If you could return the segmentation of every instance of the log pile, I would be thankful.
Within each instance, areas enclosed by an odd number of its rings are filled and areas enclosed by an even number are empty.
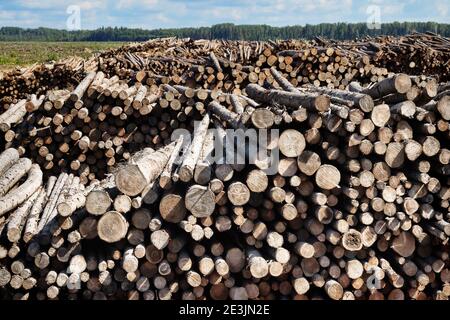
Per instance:
[[[370,56],[376,65],[398,73],[403,72],[413,75],[437,75],[441,81],[450,81],[450,65],[448,62],[450,58],[450,40],[433,33],[429,32],[427,33],[414,33],[409,35],[398,37],[379,37],[372,39],[364,39],[364,43],[360,42],[350,46],[357,48]]]
[[[139,46],[126,47],[105,53],[99,57],[99,69],[111,76],[116,75],[122,78],[136,79],[141,82],[150,81],[149,85],[164,71],[161,81],[191,86],[193,80],[205,89],[219,89],[226,92],[238,93],[250,83],[257,83],[261,85],[266,82],[273,83],[273,78],[267,70],[271,67],[275,67],[289,75],[289,80],[297,85],[308,84],[320,85],[335,88],[345,89],[352,80],[359,81],[365,84],[383,79],[388,75],[389,70],[385,68],[375,68],[368,55],[364,56],[358,52],[337,48],[330,47],[326,48],[312,43],[296,41],[258,42],[187,40],[170,38],[153,40]]]
[[[358,77],[326,78],[317,82],[309,76],[318,73],[301,62],[298,72],[306,72],[308,81],[298,81],[287,67],[302,61],[298,48],[292,53],[279,42],[235,44],[231,42],[162,39],[128,47],[100,57],[99,71],[87,72],[74,88],[62,88],[14,102],[0,117],[6,150],[0,155],[0,297],[7,299],[102,299],[267,300],[275,299],[392,300],[447,300],[450,295],[449,251],[450,221],[450,101],[449,86],[428,75],[386,74],[375,77]],[[336,62],[337,50],[316,51],[320,63],[323,54]]]
[[[414,33],[408,36],[367,38],[357,41],[335,41],[318,38],[313,41],[283,40],[264,42],[212,40],[213,41],[168,38],[152,40],[142,44],[135,44],[103,53],[99,59],[99,68],[105,72],[123,77],[132,77],[138,72],[147,71],[150,75],[160,75],[161,70],[165,70],[165,76],[178,83],[187,77],[181,75],[191,67],[190,73],[195,72],[198,78],[206,80],[204,86],[209,88],[225,86],[225,91],[244,86],[248,83],[262,82],[267,78],[271,81],[270,75],[260,71],[275,66],[290,76],[291,80],[299,85],[307,83],[345,89],[351,81],[358,81],[364,84],[381,80],[387,77],[389,72],[416,75],[436,76],[439,81],[450,81],[450,56],[448,39],[432,33]],[[211,75],[212,71],[197,67],[206,63],[213,68],[220,61],[224,69],[233,69],[228,77],[226,73],[216,78]],[[209,55],[213,50],[215,58]]]
[[[246,83],[262,81],[270,75],[259,72],[263,69],[275,66],[289,74],[293,81],[299,84],[309,83],[344,88],[353,80],[367,84],[385,78],[389,72],[398,73],[402,72],[415,75],[437,76],[439,81],[449,81],[450,66],[449,61],[448,39],[429,32],[424,34],[415,33],[400,37],[379,37],[353,41],[336,41],[323,39],[318,37],[312,41],[294,40],[254,41],[197,40],[168,38],[152,40],[144,43],[135,43],[101,53],[84,62],[82,58],[70,58],[51,64],[35,65],[0,75],[0,99],[5,108],[30,94],[40,95],[51,89],[65,88],[78,82],[83,73],[100,69],[110,76],[117,75],[122,79],[136,77],[144,81],[149,78],[157,77],[164,81],[184,82],[187,75],[194,73],[205,80],[205,86],[211,88],[218,87],[225,91],[231,91],[236,88],[245,87]],[[218,61],[224,69],[232,69],[231,74],[211,75],[212,71],[205,64],[212,68]],[[214,58],[209,54],[214,51]]]
[[[106,78],[102,72],[91,72],[72,90],[57,90],[49,91],[46,96],[32,96],[28,102],[24,98],[8,109],[0,118],[0,124],[6,147],[18,147],[28,156],[35,160],[43,169],[46,177],[59,174],[61,170],[76,174],[80,177],[82,185],[96,179],[102,179],[120,161],[129,159],[130,154],[140,150],[145,145],[156,149],[168,143],[173,130],[183,128],[192,131],[193,123],[206,108],[205,101],[219,95],[219,91],[195,90],[183,86],[157,85],[147,86],[139,83],[128,84],[116,77]]]
[[[61,88],[62,89],[75,85],[79,80],[83,72],[92,71],[96,70],[97,66],[96,58],[92,58],[88,60],[73,57],[61,60],[55,63],[37,64],[24,68],[18,68],[4,74],[0,74],[0,103],[2,112],[12,104],[16,103],[18,100],[23,99],[32,94],[38,95],[45,94],[48,90]]]
[[[311,49],[311,47],[322,48],[330,48],[343,52],[348,56],[362,58],[366,61],[370,59],[372,66],[365,66],[364,68],[370,68],[373,76],[377,76],[385,69],[395,73],[399,73],[403,72],[412,75],[420,75],[435,76],[441,81],[450,81],[450,66],[448,62],[450,57],[449,39],[431,32],[421,33],[414,32],[408,35],[396,37],[392,36],[365,37],[359,40],[343,41],[337,41],[316,37],[311,43],[307,43],[295,40],[286,41],[281,43],[285,50],[300,50]]]

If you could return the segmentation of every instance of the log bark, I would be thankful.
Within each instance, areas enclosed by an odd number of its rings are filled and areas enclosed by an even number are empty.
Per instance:
[[[178,160],[180,156],[180,151],[181,151],[184,145],[184,138],[181,134],[176,141],[175,144],[174,148],[166,165],[163,171],[160,176],[159,180],[159,184],[161,188],[165,189],[169,189],[172,185],[172,174],[176,165],[177,158]]]
[[[38,232],[41,232],[47,224],[51,221],[51,217],[63,189],[70,176],[65,173],[60,174],[55,183],[53,188],[50,188],[51,192],[48,196],[48,202],[47,202],[39,222],[38,228]]]
[[[180,179],[184,182],[189,182],[193,177],[196,164],[198,161],[202,148],[203,142],[205,138],[209,124],[210,118],[207,113],[195,129],[192,141],[190,146],[186,153],[185,157],[182,164],[180,165],[179,174]]]
[[[41,191],[41,188],[39,188],[21,205],[11,214],[7,229],[7,237],[10,242],[16,242],[20,240],[22,233],[23,229],[28,218],[31,210],[35,202]]]
[[[10,168],[12,164],[16,162],[19,158],[19,154],[17,150],[17,149],[12,148],[8,148],[0,154],[0,177],[6,172],[8,168]]]
[[[377,99],[381,98],[389,94],[396,93],[406,93],[411,88],[412,84],[411,80],[409,76],[404,74],[398,74],[394,76],[381,81],[374,85],[370,88],[364,90],[363,93],[370,95],[372,98]]]
[[[300,93],[300,90],[299,90],[294,86],[285,78],[283,76],[276,68],[272,67],[271,66],[270,71],[276,82],[280,85],[283,90],[291,92],[296,92]]]
[[[10,108],[0,115],[0,131],[1,129],[4,133],[5,132],[11,129],[12,125],[15,124],[19,123],[26,113],[26,109],[25,107],[26,103],[25,99],[21,100]]]
[[[44,207],[47,200],[47,194],[45,189],[41,187],[39,194],[34,202],[29,214],[28,219],[26,223],[24,235],[23,240],[27,243],[32,240],[32,239],[38,232],[38,224],[40,215]]]
[[[42,182],[42,172],[37,164],[33,164],[29,172],[26,180],[19,186],[15,189],[4,196],[0,198],[0,216],[4,215],[7,212],[17,207],[27,199],[38,189]]]
[[[130,160],[128,164],[118,170],[115,174],[115,183],[118,189],[123,193],[129,196],[135,196],[142,192],[145,187],[157,179],[164,169],[174,148],[174,144],[171,144],[166,147],[156,151],[146,149],[139,153],[134,155]]]
[[[243,127],[239,120],[239,115],[229,110],[216,101],[211,101],[208,106],[208,110],[219,119],[227,123],[233,127],[235,129],[241,128]]]
[[[75,89],[70,95],[70,100],[74,102],[75,102],[81,99],[88,88],[94,80],[95,76],[96,78],[96,74],[95,72],[91,72],[86,75],[86,76],[79,84]]]
[[[324,112],[329,110],[330,106],[330,100],[328,97],[321,95],[308,94],[300,93],[288,92],[276,90],[266,90],[258,85],[254,84],[249,84],[246,89],[248,96],[258,102],[267,104],[276,103],[283,105],[289,108],[297,108],[301,106],[309,110],[313,111]]]
[[[31,160],[27,158],[21,158],[14,163],[0,178],[0,197],[5,195],[24,175],[28,173],[31,168],[32,164]]]
[[[212,157],[214,149],[214,133],[210,130],[208,130],[205,137],[199,159],[196,165],[194,172],[194,180],[197,184],[204,185],[208,184],[211,179],[212,173],[213,159]]]
[[[363,111],[367,113],[372,111],[374,107],[374,101],[370,95],[360,93],[337,89],[331,89],[324,87],[320,87],[306,86],[307,90],[327,95],[331,97],[335,97],[343,100],[352,102],[355,106],[359,108]]]

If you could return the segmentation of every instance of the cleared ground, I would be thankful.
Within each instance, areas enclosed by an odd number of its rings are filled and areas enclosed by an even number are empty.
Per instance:
[[[36,63],[40,63],[59,60],[71,56],[78,56],[86,58],[96,52],[108,49],[115,48],[122,46],[125,43],[119,42],[0,42],[0,70],[3,71],[9,70],[17,66],[27,66]]]

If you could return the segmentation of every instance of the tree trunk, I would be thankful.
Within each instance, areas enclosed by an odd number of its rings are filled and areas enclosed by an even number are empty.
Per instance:
[[[115,174],[115,183],[118,189],[123,193],[129,196],[135,196],[142,192],[145,187],[152,182],[153,182],[159,177],[167,163],[174,148],[174,142],[166,147],[154,152],[152,149],[144,149],[143,151],[136,154],[131,158],[128,164],[118,170]]]
[[[27,222],[26,221],[25,232],[23,238],[27,244],[38,232],[38,223],[40,215],[47,201],[47,196],[45,188],[40,188],[39,194],[34,202],[29,214]]]
[[[7,235],[9,242],[17,242],[20,240],[24,226],[29,216],[31,210],[36,200],[42,189],[39,188],[20,206],[11,214],[9,224],[8,222]]]
[[[203,144],[206,135],[210,120],[209,114],[206,114],[196,128],[194,132],[193,138],[191,144],[189,148],[186,152],[186,155],[183,162],[180,166],[178,174],[180,178],[183,182],[189,182],[193,178],[195,167],[199,159]]]
[[[19,158],[19,154],[17,150],[17,149],[12,148],[8,148],[0,154],[0,178],[7,170],[7,169],[11,167]]]
[[[24,175],[28,173],[31,168],[32,164],[31,160],[27,158],[21,158],[10,167],[0,178],[0,197],[4,196]]]
[[[393,77],[385,79],[377,83],[371,87],[362,92],[369,95],[375,99],[379,99],[389,94],[396,93],[406,93],[411,88],[412,84],[411,80],[409,76],[404,74],[398,74]]]
[[[93,81],[96,76],[96,72],[91,72],[87,74],[87,75],[79,84],[76,88],[70,95],[70,100],[74,102],[75,102],[81,99],[88,88]]]
[[[248,96],[256,101],[267,104],[277,103],[285,106],[289,108],[297,108],[301,106],[309,110],[312,110],[320,112],[324,112],[329,110],[330,106],[330,100],[328,97],[321,95],[317,95],[304,93],[288,92],[276,90],[266,90],[258,85],[254,84],[249,84],[246,88]]]
[[[33,164],[28,174],[27,180],[15,189],[4,196],[0,198],[0,216],[13,209],[17,207],[32,195],[41,185],[43,176],[42,172],[37,164]]]

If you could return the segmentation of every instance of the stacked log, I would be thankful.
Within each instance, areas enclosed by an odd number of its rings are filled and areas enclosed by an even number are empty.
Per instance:
[[[21,100],[0,116],[0,124],[7,147],[19,147],[24,150],[26,156],[33,158],[43,169],[46,177],[57,175],[62,171],[77,174],[84,184],[96,179],[102,179],[118,163],[129,158],[130,154],[141,149],[143,143],[153,148],[161,147],[169,142],[172,131],[178,128],[190,129],[194,120],[204,111],[203,101],[212,94],[206,91],[198,92],[195,97],[187,98],[190,92],[182,95],[171,86],[162,87],[137,84],[127,84],[115,77],[106,78],[102,72],[88,74],[80,84],[72,90],[59,90],[49,91],[46,96],[32,96],[29,101]]]
[[[0,155],[0,297],[8,299],[81,299],[202,300],[247,299],[420,300],[431,299],[448,300],[449,293],[450,182],[449,178],[450,98],[448,83],[438,83],[439,75],[395,73],[375,67],[362,46],[340,48],[319,38],[319,47],[293,41],[244,42],[166,39],[151,40],[105,53],[98,57],[98,69],[84,73],[75,86],[54,88],[11,101],[0,116],[5,151]]]
[[[218,87],[225,91],[238,90],[250,83],[261,83],[267,78],[269,82],[273,81],[269,73],[263,70],[274,66],[288,74],[292,81],[299,85],[307,83],[335,88],[345,89],[352,80],[366,84],[379,81],[387,77],[392,73],[404,73],[418,75],[437,76],[439,81],[449,81],[449,64],[448,39],[431,33],[421,34],[415,33],[404,37],[386,37],[366,38],[362,40],[337,42],[323,39],[317,39],[313,41],[283,40],[265,42],[257,41],[196,40],[168,38],[152,40],[142,44],[128,46],[103,53],[100,57],[99,68],[106,73],[145,81],[155,75],[159,75],[165,70],[164,81],[185,82],[190,75],[194,75],[197,82],[201,79],[208,88]]]
[[[39,96],[46,93],[48,90],[66,88],[75,85],[85,71],[96,70],[97,64],[95,57],[86,61],[80,58],[68,58],[55,63],[39,64],[35,64],[31,66],[23,68],[18,68],[9,72],[4,73],[0,78],[0,100],[2,111],[8,108],[11,104],[15,104],[18,100],[26,98],[32,94]]]
[[[448,191],[448,150],[444,147],[449,138],[449,128],[443,124],[448,116],[448,97],[407,100],[407,94],[417,83],[416,78],[399,74],[356,92],[312,86],[297,87],[279,70],[272,67],[270,71],[278,81],[274,86],[249,84],[241,96],[223,93],[206,99],[197,123],[189,130],[191,137],[178,136],[156,148],[147,147],[132,155],[101,181],[95,180],[87,187],[83,187],[78,176],[64,174],[49,178],[45,187],[37,183],[35,193],[25,193],[18,208],[6,207],[10,217],[3,222],[1,283],[5,296],[15,299],[237,299],[376,299],[448,299],[448,238],[450,234]],[[251,152],[230,152],[225,129],[279,129],[279,137],[270,132],[267,152],[280,152],[274,173],[270,171],[266,159],[255,158]],[[21,180],[11,171],[25,173],[31,162],[19,158],[17,150],[9,149],[2,155],[0,163],[9,169],[0,175],[5,187]],[[176,97],[197,95],[198,91],[178,85],[164,87]],[[223,145],[225,137],[225,161],[219,162],[208,156]],[[227,159],[238,155],[247,160],[247,164]],[[143,92],[139,87],[129,91]]]
[[[442,37],[431,32],[425,33],[414,33],[400,37],[379,37],[372,39],[365,39],[366,45],[359,43],[360,48],[372,57],[375,65],[397,72],[403,72],[414,75],[437,75],[441,81],[449,81],[450,69],[450,64],[443,62],[448,60],[450,54],[448,38]]]
[[[188,74],[196,74],[197,81],[202,78],[210,89],[218,85],[227,88],[239,88],[242,81],[258,82],[268,77],[271,82],[270,74],[261,73],[261,70],[275,66],[289,74],[291,78],[299,84],[309,83],[344,88],[353,80],[368,83],[384,79],[390,72],[439,77],[439,81],[449,81],[449,63],[448,39],[429,32],[424,34],[416,33],[400,37],[388,37],[382,36],[351,41],[336,41],[317,38],[312,41],[296,40],[250,41],[199,40],[167,38],[150,40],[144,43],[135,43],[104,52],[86,61],[80,58],[69,58],[58,62],[32,66],[5,73],[0,76],[0,98],[5,108],[30,94],[41,95],[48,90],[65,88],[69,85],[76,85],[84,72],[102,70],[110,76],[117,75],[122,79],[136,78],[140,83],[156,76],[164,82],[169,81],[183,85]]]

